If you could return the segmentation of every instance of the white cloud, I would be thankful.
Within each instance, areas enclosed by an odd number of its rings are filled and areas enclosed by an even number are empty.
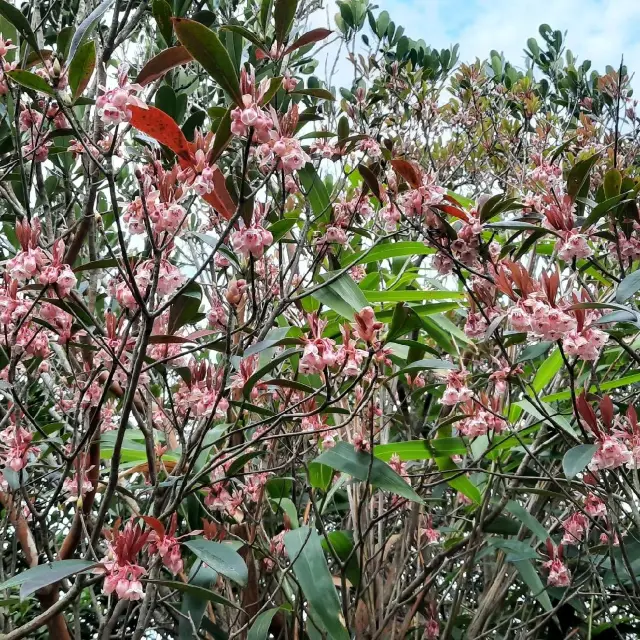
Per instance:
[[[460,43],[460,58],[463,62],[486,58],[493,48],[503,53],[515,66],[523,66],[524,56],[523,50],[529,37],[535,37],[542,42],[538,32],[539,24],[546,23],[566,34],[565,45],[581,60],[590,59],[593,68],[603,72],[607,63],[617,69],[622,54],[630,72],[640,71],[640,40],[636,35],[636,26],[640,20],[640,2],[636,0],[389,0],[377,0],[378,11],[386,9],[396,24],[404,26],[406,35],[415,39],[422,39],[429,45],[439,49],[455,43]],[[338,8],[331,2],[321,15],[314,15],[311,19],[314,24],[327,24],[327,15],[333,29],[333,16]],[[343,50],[336,84],[341,85],[350,78],[350,67]],[[640,75],[633,80],[637,87],[640,83]],[[318,74],[324,76],[324,69],[320,68]]]

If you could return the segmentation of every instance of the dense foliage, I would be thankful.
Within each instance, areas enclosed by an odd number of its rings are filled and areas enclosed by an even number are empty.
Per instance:
[[[1,629],[5,638],[309,638],[635,638],[640,624],[640,435],[635,398],[640,378],[639,125],[627,71],[622,63],[600,75],[565,49],[563,34],[545,25],[528,43],[522,70],[494,50],[485,62],[459,63],[457,48],[433,50],[364,0],[339,1],[331,30],[307,25],[320,3],[306,0],[86,0],[0,1],[0,198],[2,215],[0,306]],[[352,69],[353,85],[336,89],[322,70],[327,50]]]

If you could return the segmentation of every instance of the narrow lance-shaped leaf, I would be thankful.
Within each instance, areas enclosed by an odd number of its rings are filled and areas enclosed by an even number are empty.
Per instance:
[[[321,624],[331,638],[337,640],[348,640],[349,636],[340,621],[340,604],[325,557],[318,534],[308,527],[302,527],[284,534],[284,544],[295,576],[309,604],[309,614],[317,624]]]
[[[85,42],[112,4],[114,0],[103,0],[103,2],[97,7],[84,19],[75,32],[71,40],[68,57],[69,62],[73,61],[74,57],[82,44]]]
[[[233,63],[227,51],[216,34],[205,26],[195,21],[179,18],[173,18],[176,35],[182,44],[210,75],[233,99],[237,104],[241,104],[242,98],[240,91],[239,80]]]

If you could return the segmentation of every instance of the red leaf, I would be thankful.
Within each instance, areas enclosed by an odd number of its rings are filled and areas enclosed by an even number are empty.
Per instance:
[[[226,186],[224,176],[219,169],[215,167],[213,176],[214,188],[212,192],[202,197],[226,220],[229,220],[233,215],[236,209],[236,205],[229,193]]]
[[[448,214],[464,221],[468,223],[468,218],[465,212],[451,205],[440,204],[433,207],[436,208]]]
[[[176,67],[187,63],[193,60],[192,55],[182,46],[176,46],[167,49],[150,59],[144,66],[136,78],[135,83],[145,86],[164,75],[168,71]]]
[[[256,49],[256,60],[260,60],[265,59],[269,57],[269,54],[267,53],[261,49]]]
[[[402,159],[393,159],[391,163],[395,171],[407,181],[412,188],[418,188],[422,183],[420,171],[410,162]]]
[[[611,398],[607,395],[605,395],[600,402],[600,409],[603,421],[606,426],[611,429],[613,423],[614,409],[613,404]]]
[[[284,53],[285,55],[293,51],[309,44],[317,42],[324,39],[330,35],[333,31],[323,28],[317,28],[303,35],[287,48]]]
[[[182,131],[177,124],[170,116],[159,109],[151,106],[145,109],[134,105],[130,105],[132,116],[130,123],[131,125],[169,148],[180,158],[189,164],[193,164],[192,156],[188,142]]]
[[[600,431],[597,424],[597,418],[593,409],[587,400],[584,392],[577,398],[576,403],[579,414],[591,429],[594,434],[599,435]]]
[[[204,330],[199,330],[189,334],[185,338],[192,342],[199,338],[209,336],[219,332],[209,329],[202,329]]]
[[[155,531],[161,539],[165,537],[165,529],[162,523],[156,518],[148,516],[141,516],[145,523]]]

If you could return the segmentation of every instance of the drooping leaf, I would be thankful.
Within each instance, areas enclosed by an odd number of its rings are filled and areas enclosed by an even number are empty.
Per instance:
[[[368,303],[362,292],[349,274],[343,274],[336,280],[317,290],[312,293],[313,297],[328,307],[349,320],[353,320],[354,313],[362,310]],[[332,274],[327,274],[325,279],[329,280]]]
[[[164,50],[149,60],[147,62],[141,70],[135,81],[138,85],[145,86],[157,79],[161,77],[170,70],[174,68],[189,63],[194,59],[191,54],[184,46],[175,46]]]
[[[398,455],[401,461],[414,461],[428,459],[438,456],[466,455],[468,452],[467,446],[463,439],[458,437],[446,437],[429,440],[415,440],[374,446],[374,455],[387,463],[394,455]]]
[[[101,19],[113,3],[114,0],[103,0],[103,2],[94,9],[82,22],[76,30],[71,40],[68,57],[69,64],[73,61],[74,57],[82,44],[86,41],[98,24]]]
[[[155,107],[151,106],[144,108],[133,105],[128,105],[132,113],[131,125],[169,148],[180,158],[184,161],[190,164],[192,162],[189,144],[181,129],[173,119],[163,111]]]
[[[153,15],[161,35],[167,45],[171,44],[173,30],[171,21],[172,13],[171,5],[165,0],[153,0],[152,9]]]
[[[331,92],[323,88],[315,87],[313,88],[308,88],[298,89],[291,92],[292,95],[296,95],[309,96],[317,98],[331,101],[335,100],[335,96]]]
[[[81,45],[78,50],[69,68],[69,84],[72,91],[72,96],[74,100],[80,96],[88,85],[96,65],[96,53],[95,42],[92,40]]]
[[[198,593],[185,592],[182,599],[181,612],[185,617],[180,619],[178,625],[178,632],[179,640],[191,640],[193,636],[193,625],[197,630],[199,628],[208,603],[209,599],[205,597],[201,597]],[[189,571],[188,584],[208,590],[214,585],[218,577],[218,573],[200,561],[196,560]]]
[[[422,181],[419,169],[412,163],[406,160],[400,159],[395,159],[391,161],[392,168],[402,177],[403,177],[412,188],[417,188],[421,185]]]
[[[634,295],[640,288],[640,269],[639,269],[626,276],[617,286],[615,299],[619,303],[623,303]]]
[[[393,314],[386,337],[386,343],[391,342],[415,330],[423,327],[423,319],[410,307],[403,303],[398,303],[395,308]]]
[[[524,559],[513,563],[521,577],[532,593],[539,601],[545,611],[549,612],[553,610],[552,604],[538,573],[530,560]]]
[[[263,612],[258,616],[249,630],[247,636],[247,640],[269,640],[269,632],[273,618],[282,608],[274,608]]]
[[[544,542],[549,537],[549,533],[542,524],[519,503],[514,500],[507,502],[507,510],[522,522],[532,533],[536,535],[541,542]]]
[[[261,49],[265,49],[265,43],[254,33],[245,27],[241,25],[232,24],[228,24],[220,27],[220,31],[230,31],[239,34],[257,47]]]
[[[322,40],[329,36],[332,32],[330,30],[323,28],[316,28],[297,38],[285,51],[285,55],[286,55],[302,47]]]
[[[194,553],[200,560],[220,574],[243,586],[247,584],[248,576],[248,572],[247,567],[242,558],[229,544],[210,541],[203,538],[199,538],[182,543]]]
[[[72,560],[62,560],[36,566],[20,573],[7,580],[0,585],[0,590],[10,589],[17,586],[21,586],[20,593],[21,600],[27,597],[42,588],[55,583],[70,576],[87,571],[96,567],[99,563],[91,561],[74,559]]]
[[[218,37],[212,30],[197,22],[182,18],[173,18],[174,28],[177,36],[182,44],[210,75],[233,99],[239,106],[242,102],[238,76],[234,65],[226,49],[222,44]]]
[[[35,35],[27,19],[17,7],[5,0],[0,0],[0,15],[4,16],[17,30],[33,49],[38,52],[39,48],[38,43]]]
[[[589,179],[590,173],[594,165],[600,158],[599,154],[594,154],[594,155],[584,160],[577,162],[570,170],[567,180],[567,192],[573,201],[580,195],[585,185]]]
[[[579,473],[590,463],[595,453],[598,448],[598,444],[580,444],[567,451],[563,457],[562,464],[565,477],[570,480],[574,478]]]
[[[331,638],[337,640],[348,640],[349,636],[340,621],[340,604],[325,557],[318,534],[308,527],[301,527],[285,534],[284,543],[287,554],[292,564],[292,570],[304,594],[309,606],[308,613],[316,623],[321,625]]]
[[[353,446],[345,442],[338,442],[334,447],[323,452],[315,461],[351,476],[356,479],[364,482],[368,481],[371,485],[385,491],[396,494],[415,502],[422,502],[422,500],[406,481],[385,463],[367,453],[355,450]]]
[[[275,0],[274,10],[275,26],[275,37],[277,42],[281,44],[284,43],[293,24],[298,3],[298,0]]]
[[[198,312],[202,299],[202,289],[197,283],[193,282],[179,295],[175,299],[170,306],[168,326],[168,333],[173,334],[181,327],[191,322]]]
[[[357,555],[352,553],[354,545],[352,532],[348,531],[337,530],[327,533],[326,537],[321,537],[321,546],[328,555],[331,548],[342,562],[347,562],[345,569],[345,576],[354,587],[358,586],[360,578],[360,573]]]
[[[312,164],[308,164],[297,172],[304,189],[313,213],[322,219],[328,219],[331,207],[329,196],[325,185],[317,173]]]
[[[449,457],[436,457],[435,461],[438,468],[449,485],[464,495],[476,504],[480,504],[482,500],[482,496],[479,490],[463,472],[462,473],[454,461]]]
[[[7,71],[6,75],[10,77],[16,83],[29,89],[52,96],[54,95],[54,90],[45,79],[31,72],[22,70],[16,70],[12,71]]]
[[[376,198],[380,199],[381,195],[380,190],[380,185],[377,178],[371,169],[365,165],[361,164],[358,166],[358,170],[362,177],[364,182],[368,187]]]

